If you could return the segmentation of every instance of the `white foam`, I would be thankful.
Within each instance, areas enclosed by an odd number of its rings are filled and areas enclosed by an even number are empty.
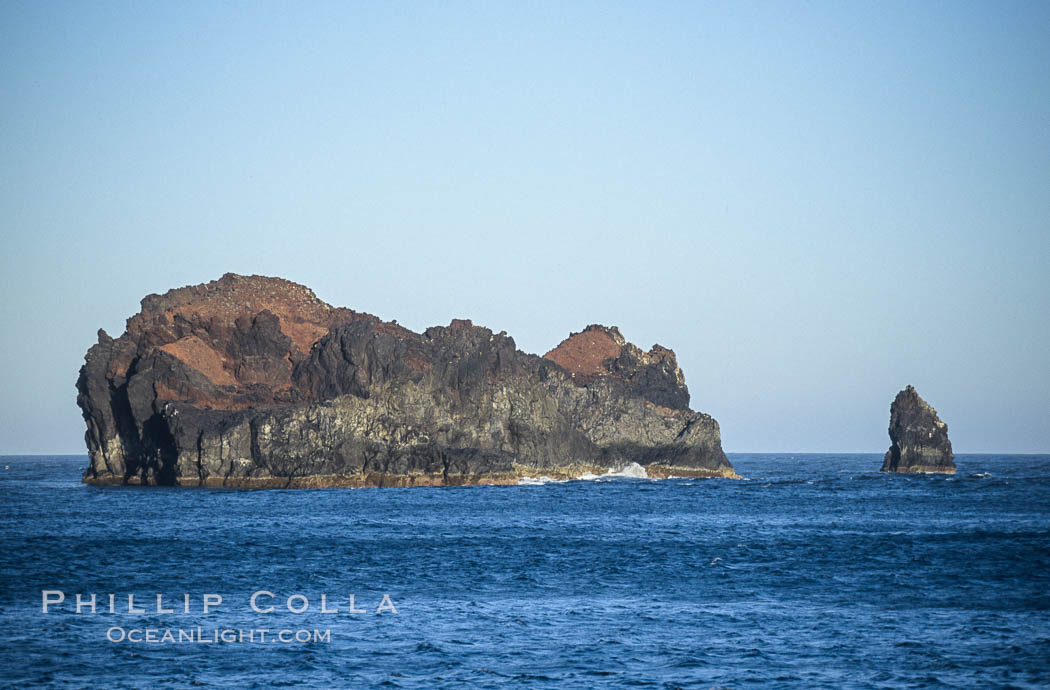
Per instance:
[[[634,478],[641,479],[650,478],[645,468],[637,463],[631,462],[623,468],[617,471],[609,471],[601,475],[597,475],[592,473],[585,473],[579,476],[576,480],[583,481],[591,481],[621,478]],[[570,480],[561,479],[561,480],[545,476],[538,477],[524,477],[519,479],[518,485],[525,485],[529,486],[542,485],[552,483],[564,483]]]
[[[640,478],[638,479],[648,478],[649,476],[645,468],[635,462],[631,462],[619,471],[611,471],[604,474],[601,478]]]
[[[518,486],[533,486],[544,485],[550,483],[563,483],[568,480],[557,480],[553,478],[545,476],[538,477],[524,477],[519,479]]]

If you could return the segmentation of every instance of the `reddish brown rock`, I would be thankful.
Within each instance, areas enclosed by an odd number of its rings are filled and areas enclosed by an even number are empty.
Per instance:
[[[620,356],[626,343],[618,328],[609,328],[592,324],[579,333],[573,333],[556,347],[543,356],[547,359],[553,361],[568,371],[579,384],[583,385],[597,377],[610,373],[609,364]]]

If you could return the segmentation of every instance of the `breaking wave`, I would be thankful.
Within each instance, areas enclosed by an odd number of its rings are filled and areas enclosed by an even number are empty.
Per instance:
[[[591,481],[622,478],[645,479],[650,478],[645,468],[636,462],[632,462],[619,470],[611,470],[601,475],[590,473],[584,473],[575,481]],[[532,486],[553,483],[565,483],[572,480],[562,479],[556,479],[545,476],[538,477],[523,477],[518,482],[518,486]]]

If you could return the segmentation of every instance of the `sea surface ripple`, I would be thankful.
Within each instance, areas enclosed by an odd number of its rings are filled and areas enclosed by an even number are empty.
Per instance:
[[[956,687],[1012,688],[1045,687],[1050,683],[1050,456],[960,455],[957,475],[882,476],[878,455],[731,454],[743,481],[615,478],[528,486],[394,489],[256,491],[88,487],[79,482],[85,456],[0,456],[0,685],[23,687],[507,687],[809,688]],[[330,629],[330,640],[304,643],[114,643],[106,640],[109,629],[191,629]],[[275,613],[254,613],[247,600],[258,589],[274,592]],[[74,613],[74,594],[98,594],[99,613]],[[63,590],[68,600],[42,614],[41,590]],[[288,595],[305,594],[311,609],[295,615],[284,606]],[[224,597],[218,610],[201,613],[201,596],[209,592]],[[159,592],[177,613],[156,613],[154,599]],[[398,611],[375,613],[386,593]],[[126,613],[128,593],[147,613]],[[103,612],[110,593],[116,594],[118,613]],[[320,613],[321,594],[341,613]],[[345,613],[350,593],[363,614]],[[192,597],[191,613],[182,613],[184,593]]]

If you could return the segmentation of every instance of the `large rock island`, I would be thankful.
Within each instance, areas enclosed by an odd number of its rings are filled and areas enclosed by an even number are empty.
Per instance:
[[[909,385],[899,392],[891,405],[889,432],[891,446],[885,455],[881,472],[926,473],[952,473],[956,471],[951,443],[947,435],[947,425],[940,420],[935,410],[919,395],[913,386]]]
[[[512,338],[460,319],[420,334],[368,314],[329,306],[304,287],[282,279],[228,274],[214,282],[147,296],[119,339],[98,331],[98,343],[89,349],[77,383],[90,461],[83,478],[87,483],[235,487],[359,487],[514,483],[528,477],[571,478],[641,465],[650,476],[736,477],[722,449],[718,424],[712,417],[689,409],[689,393],[673,352],[657,345],[647,352],[625,341],[618,329],[592,325],[541,357],[518,351]]]

